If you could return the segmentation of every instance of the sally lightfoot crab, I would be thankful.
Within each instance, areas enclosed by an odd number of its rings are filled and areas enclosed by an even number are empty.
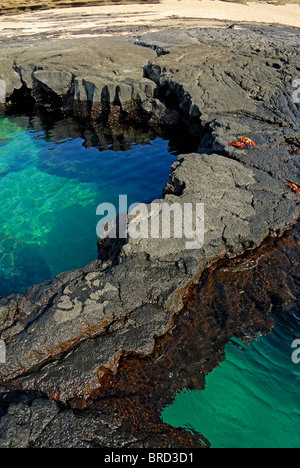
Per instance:
[[[258,148],[258,147],[254,141],[249,138],[245,137],[241,138],[240,139],[240,140],[229,143],[230,146],[234,146],[235,147],[244,149],[245,148],[250,148],[248,147],[254,148],[254,147]]]
[[[287,181],[286,184],[290,189],[291,190],[295,193],[300,197],[300,187],[293,183]]]

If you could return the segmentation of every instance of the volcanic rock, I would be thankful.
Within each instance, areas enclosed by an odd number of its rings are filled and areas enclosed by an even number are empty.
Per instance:
[[[157,409],[174,396],[175,389],[204,385],[204,375],[196,385],[193,375],[195,357],[176,327],[184,311],[191,293],[212,266],[225,259],[231,262],[263,245],[268,239],[279,239],[299,218],[299,198],[287,188],[286,180],[300,185],[299,156],[292,151],[300,135],[299,107],[292,100],[292,81],[300,68],[297,30],[282,28],[245,27],[238,30],[199,29],[148,34],[134,39],[104,38],[62,43],[53,53],[53,46],[42,44],[33,50],[6,50],[1,53],[0,77],[7,82],[7,102],[16,102],[24,89],[38,105],[60,106],[64,112],[105,124],[125,118],[133,121],[146,113],[148,121],[161,125],[168,124],[170,116],[190,122],[191,127],[201,129],[203,136],[198,152],[179,156],[172,168],[161,200],[153,200],[160,214],[163,204],[192,205],[205,204],[204,243],[194,248],[186,248],[190,238],[130,238],[125,242],[99,243],[99,259],[79,270],[60,274],[53,279],[28,289],[25,294],[0,299],[1,339],[5,340],[7,348],[7,363],[0,366],[0,382],[8,391],[7,413],[0,419],[3,426],[3,445],[7,444],[16,424],[17,405],[21,405],[24,422],[32,413],[33,421],[23,424],[35,433],[34,416],[38,411],[37,421],[45,411],[51,420],[51,437],[41,436],[41,445],[73,445],[62,434],[59,442],[55,436],[66,420],[74,432],[92,418],[101,434],[108,428],[114,445],[120,420],[133,420],[136,413],[140,422],[130,430],[136,434],[140,429],[142,420],[145,433],[137,444],[145,444],[148,435],[168,428],[158,422],[158,413],[148,407],[146,422],[141,408],[155,401]],[[216,318],[217,313],[204,315],[193,309],[194,319],[209,333],[201,351],[203,371],[209,372],[221,361],[220,351],[233,334],[254,336],[257,331],[269,331],[268,313],[273,302],[268,295],[261,317],[240,315],[234,327],[234,314],[228,313],[228,322]],[[118,414],[115,430],[111,419],[106,423],[84,412],[79,424],[74,412],[98,404],[105,417],[112,418],[113,407]],[[173,386],[170,371],[172,351],[186,356],[184,379],[177,375]],[[46,402],[28,408],[28,402],[11,401],[13,391],[28,395],[34,400],[42,394]],[[229,143],[244,136],[253,139],[259,148],[232,148]],[[180,443],[197,444],[169,427],[168,437]],[[155,388],[161,388],[153,372],[158,361],[162,366],[158,374],[165,385],[160,397]],[[93,435],[98,445],[107,444],[107,438]],[[27,445],[27,431],[22,439],[16,445]],[[177,351],[171,344],[173,334],[177,336]],[[134,387],[143,389],[130,401]],[[149,204],[144,220],[152,220]],[[64,405],[64,410],[56,414],[57,404]],[[139,380],[138,368],[143,376],[143,386]],[[152,444],[166,443],[154,438]],[[209,364],[204,360],[209,350]],[[128,433],[122,443],[128,444]]]

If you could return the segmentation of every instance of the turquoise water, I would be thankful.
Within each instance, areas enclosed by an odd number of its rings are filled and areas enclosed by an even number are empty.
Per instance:
[[[96,226],[100,218],[96,216],[96,207],[103,202],[113,203],[117,209],[119,193],[128,195],[128,204],[149,201],[153,198],[161,196],[163,187],[168,179],[171,164],[176,158],[167,140],[144,135],[141,144],[122,144],[118,145],[115,138],[113,143],[105,147],[87,147],[85,140],[75,132],[75,136],[70,136],[64,127],[56,126],[51,129],[41,130],[41,125],[29,125],[26,119],[16,117],[5,118],[1,117],[0,123],[0,296],[6,296],[12,293],[22,293],[27,287],[53,277],[59,273],[84,266],[97,257],[97,243]],[[123,151],[112,150],[114,146],[126,147]]]
[[[291,358],[293,350],[290,345],[296,338],[300,338],[300,311],[276,318],[276,326],[274,332],[267,336],[257,338],[251,345],[245,345],[234,338],[235,342],[242,345],[243,349],[230,342],[226,348],[226,358],[219,367],[206,377],[206,386],[204,391],[184,391],[177,395],[175,402],[164,410],[162,416],[163,421],[177,427],[191,427],[202,434],[210,441],[212,448],[300,448],[300,364],[294,364]]]

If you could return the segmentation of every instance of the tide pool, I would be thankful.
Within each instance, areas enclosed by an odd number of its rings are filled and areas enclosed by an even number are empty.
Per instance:
[[[140,135],[138,143],[133,140],[128,141],[121,135],[110,142],[99,142],[97,136],[89,133],[87,138],[64,123],[44,128],[38,121],[16,117],[1,117],[0,125],[0,296],[24,292],[27,287],[51,278],[64,271],[82,267],[97,258],[97,242],[96,227],[99,219],[96,215],[97,206],[101,203],[112,203],[118,208],[119,195],[128,195],[128,205],[137,202],[149,202],[161,195],[177,153],[168,140],[150,135]],[[205,436],[211,443],[213,448],[263,448],[300,447],[300,366],[292,362],[292,343],[295,338],[300,338],[300,310],[289,314],[276,317],[276,326],[273,333],[264,337],[260,337],[248,346],[233,339],[239,346],[230,341],[226,348],[226,360],[206,378],[206,389],[200,392],[184,391],[178,394],[173,404],[162,412],[163,421],[176,427],[192,428]],[[91,140],[94,144],[87,144],[87,140]]]
[[[161,195],[169,174],[171,165],[176,157],[167,140],[142,135],[142,143],[131,143],[126,145],[124,150],[87,146],[84,139],[75,132],[74,136],[55,137],[61,133],[56,128],[43,130],[27,123],[26,119],[11,117],[0,118],[0,296],[6,296],[13,293],[23,293],[27,287],[53,277],[62,272],[82,267],[97,258],[97,243],[96,226],[100,218],[96,216],[96,208],[101,203],[112,203],[118,208],[119,195],[128,195],[128,205],[137,202],[147,202]]]

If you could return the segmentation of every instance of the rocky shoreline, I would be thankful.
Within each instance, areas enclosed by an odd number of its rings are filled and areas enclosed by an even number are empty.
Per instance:
[[[146,124],[151,127],[166,127],[182,121],[189,124],[192,133],[201,132],[202,138],[198,152],[179,156],[164,190],[164,201],[180,203],[205,203],[205,243],[201,249],[186,250],[185,239],[146,239],[107,243],[99,242],[99,259],[84,268],[62,274],[52,280],[30,288],[22,295],[0,299],[0,336],[7,344],[7,365],[0,365],[1,399],[0,446],[78,446],[185,447],[210,446],[205,437],[174,429],[162,424],[158,418],[161,410],[181,388],[204,388],[205,376],[222,360],[224,346],[233,335],[246,339],[272,329],[269,313],[276,303],[280,273],[284,260],[290,289],[299,297],[297,275],[293,261],[299,254],[299,230],[289,231],[299,218],[299,198],[287,188],[286,181],[300,185],[299,162],[300,134],[299,105],[292,101],[292,82],[299,77],[298,29],[243,25],[237,29],[203,29],[171,30],[145,34],[129,39],[113,37],[66,41],[42,42],[30,49],[11,46],[1,51],[0,78],[6,82],[6,108],[17,106],[41,106],[106,126]],[[237,264],[240,272],[251,261],[260,269],[261,277],[247,278],[247,284],[259,284],[259,288],[242,298],[237,292],[242,285],[232,280]],[[260,148],[243,150],[231,147],[227,143],[243,136],[253,139]],[[233,294],[220,306],[218,286],[227,282]],[[16,426],[21,423],[24,427],[23,436],[15,437]],[[220,262],[227,263],[223,274]],[[277,280],[265,282],[269,275]],[[274,262],[274,271],[269,269],[270,262]]]

